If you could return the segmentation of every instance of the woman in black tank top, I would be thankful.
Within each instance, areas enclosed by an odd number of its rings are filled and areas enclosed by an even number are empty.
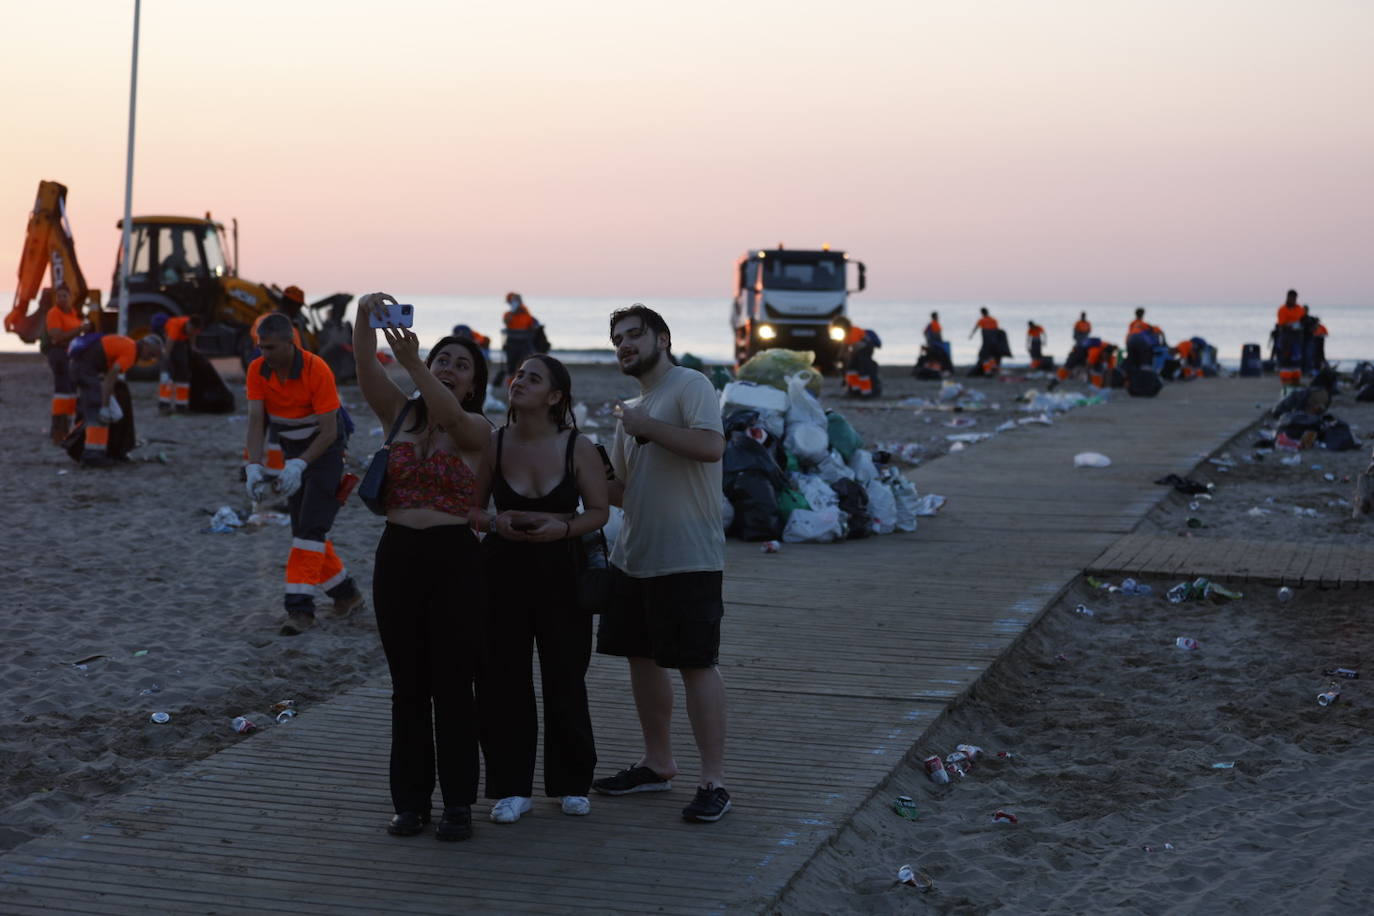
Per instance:
[[[559,798],[564,814],[589,814],[588,793],[596,761],[585,683],[592,641],[591,615],[578,608],[577,589],[582,562],[580,537],[604,526],[609,511],[604,469],[592,442],[578,433],[571,412],[571,381],[567,369],[555,358],[540,355],[526,360],[510,379],[508,424],[495,432],[478,471],[478,506],[494,498],[496,511],[482,546],[488,586],[484,652],[477,679],[481,742],[486,765],[486,796],[494,801],[491,817],[496,823],[512,823],[531,808],[538,725],[533,680],[532,651],[539,653],[545,729],[544,786],[546,796]]]

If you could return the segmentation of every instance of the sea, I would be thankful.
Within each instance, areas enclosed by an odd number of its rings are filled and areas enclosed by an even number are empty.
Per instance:
[[[1268,340],[1278,303],[1218,305],[1170,304],[1107,305],[1084,303],[970,302],[871,299],[862,294],[851,296],[849,313],[854,324],[877,332],[883,344],[875,356],[883,366],[913,365],[931,312],[937,310],[956,365],[974,362],[980,341],[968,335],[983,305],[1006,331],[1015,356],[1007,365],[1027,361],[1023,335],[1029,319],[1045,326],[1048,336],[1047,352],[1061,362],[1070,348],[1072,325],[1085,311],[1096,335],[1122,344],[1135,307],[1146,307],[1146,319],[1162,328],[1171,342],[1198,335],[1216,347],[1222,366],[1238,367],[1243,344],[1257,343],[1268,356]],[[708,363],[730,363],[733,359],[730,298],[543,297],[526,294],[525,303],[545,328],[555,356],[575,362],[614,362],[608,338],[608,314],[638,300],[662,314],[672,330],[674,352],[679,356],[690,353]],[[415,306],[415,330],[425,347],[463,323],[492,338],[498,351],[505,295],[447,295],[397,294],[399,300]],[[1328,359],[1350,367],[1360,360],[1374,360],[1374,320],[1368,305],[1312,308],[1330,332],[1326,350]],[[0,352],[36,351],[36,345],[26,345],[13,335],[0,333]],[[0,293],[0,308],[9,303],[13,294]]]

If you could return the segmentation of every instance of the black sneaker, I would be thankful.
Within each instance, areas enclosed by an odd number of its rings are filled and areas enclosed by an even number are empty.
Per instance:
[[[723,788],[709,784],[705,787],[698,788],[692,802],[682,810],[683,820],[698,822],[716,822],[732,808],[729,793]]]
[[[437,840],[449,842],[460,841],[470,839],[473,835],[473,827],[470,806],[446,807],[442,816],[436,828],[435,836]]]
[[[387,832],[394,836],[412,836],[421,832],[425,826],[430,823],[431,817],[429,813],[412,811],[399,812],[393,816],[387,826]]]
[[[608,777],[596,780],[592,784],[592,788],[600,794],[616,796],[642,792],[666,791],[671,789],[671,781],[660,776],[650,768],[642,765],[632,765]]]

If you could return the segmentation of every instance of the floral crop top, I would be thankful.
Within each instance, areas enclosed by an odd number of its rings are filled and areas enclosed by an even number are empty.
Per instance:
[[[394,442],[389,450],[385,509],[418,508],[432,509],[465,518],[475,505],[477,481],[474,473],[458,454],[438,450],[425,459],[419,459],[414,442]]]

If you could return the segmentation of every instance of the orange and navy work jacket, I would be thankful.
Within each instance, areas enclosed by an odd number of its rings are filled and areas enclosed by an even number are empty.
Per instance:
[[[521,303],[515,309],[507,311],[504,316],[505,327],[510,330],[528,330],[534,326],[535,320],[525,305]]]
[[[262,401],[268,422],[285,445],[288,441],[303,449],[319,430],[320,416],[339,411],[340,403],[334,377],[327,363],[315,354],[296,348],[292,364],[286,372],[280,373],[272,369],[263,357],[259,357],[250,364],[246,373],[246,396],[248,401]],[[343,436],[340,427],[338,441],[342,444]]]
[[[938,337],[942,335],[942,328],[939,322],[932,320],[925,329],[926,336],[933,336]]]
[[[190,316],[179,316],[168,319],[165,325],[165,331],[166,337],[169,342],[185,341],[190,339],[190,333],[188,327]]]
[[[1135,319],[1130,324],[1128,330],[1128,336],[1134,335],[1138,333],[1151,332],[1155,329],[1147,322],[1142,319]]]
[[[1193,351],[1193,345],[1191,339],[1186,339],[1177,343],[1176,350],[1177,354],[1181,360],[1187,361],[1192,357]]]
[[[69,333],[80,328],[83,320],[80,314],[75,311],[68,312],[56,307],[52,307],[47,311],[45,323],[50,337],[54,333]]]
[[[975,326],[984,330],[994,330],[999,328],[998,322],[990,316],[984,316],[979,318]]]
[[[1039,338],[1043,337],[1045,333],[1045,329],[1041,326],[1032,324],[1027,331],[1027,336],[1033,338]]]
[[[1323,324],[1319,323],[1313,333],[1313,337],[1325,337],[1329,336],[1328,330]]]
[[[1078,335],[1087,336],[1091,331],[1092,327],[1091,323],[1085,320],[1078,320],[1073,327],[1073,334]]]
[[[250,332],[251,337],[255,346],[260,344],[259,332],[259,327],[264,319],[270,314],[274,314],[272,311],[258,316],[251,327]],[[303,349],[303,345],[299,328],[293,320],[292,324],[293,342],[298,349]]]
[[[101,337],[100,347],[104,360],[104,369],[116,368],[121,372],[127,372],[135,363],[137,359],[137,346],[134,340],[126,336],[114,334],[106,334]]]
[[[1277,314],[1277,324],[1283,327],[1289,327],[1296,329],[1300,324],[1304,317],[1304,313],[1302,307],[1298,305],[1284,305],[1279,307]]]

